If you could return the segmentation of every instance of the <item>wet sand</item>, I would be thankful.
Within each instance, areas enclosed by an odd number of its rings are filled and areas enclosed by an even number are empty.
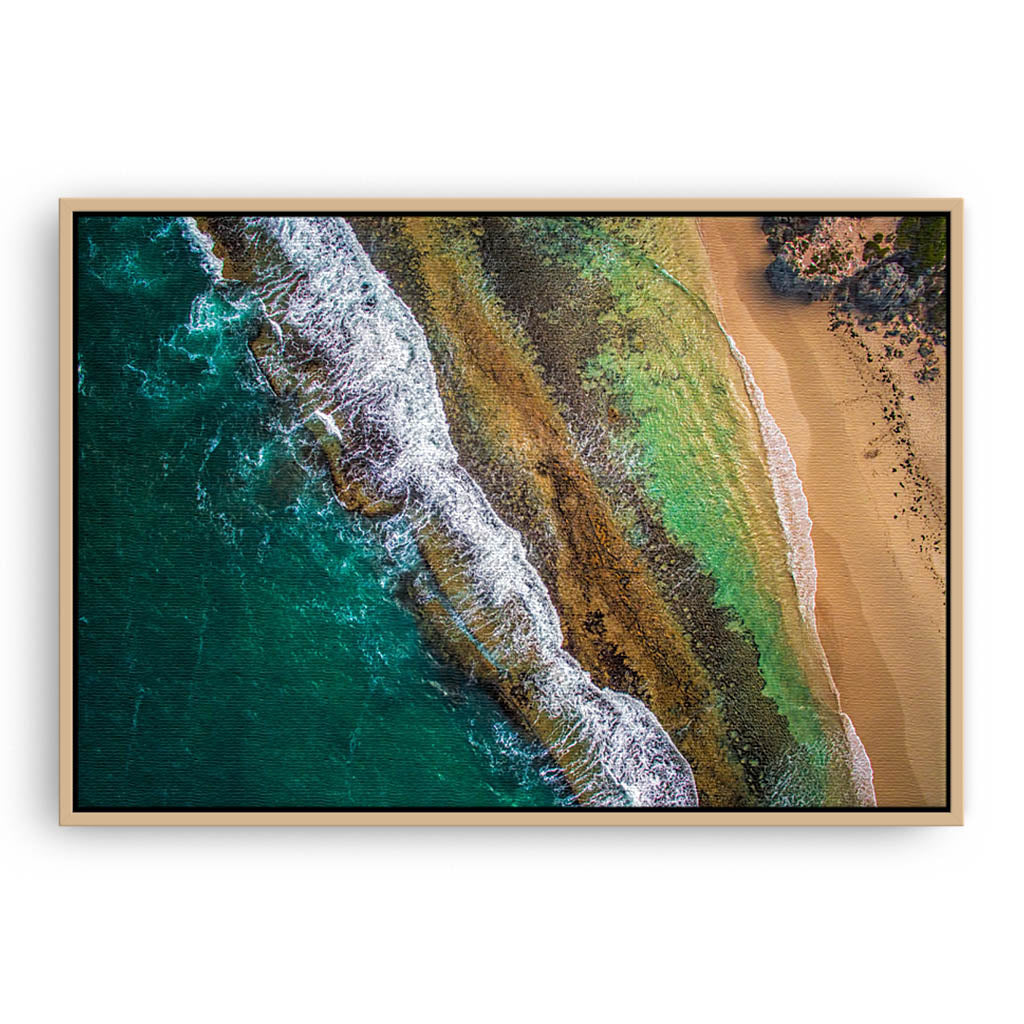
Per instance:
[[[757,218],[701,218],[700,233],[712,263],[719,318],[749,362],[772,413],[789,442],[809,504],[818,575],[816,609],[818,628],[844,708],[852,719],[872,761],[879,806],[942,806],[945,801],[945,605],[942,585],[917,546],[922,523],[914,516],[901,514],[898,500],[901,450],[887,433],[881,391],[855,345],[828,331],[828,303],[809,304],[776,296],[765,281],[764,270],[772,258]],[[922,466],[939,465],[935,455],[944,442],[932,425],[944,422],[944,399],[938,387],[918,389],[909,419],[919,432]],[[944,492],[945,478],[930,481],[938,492]]]

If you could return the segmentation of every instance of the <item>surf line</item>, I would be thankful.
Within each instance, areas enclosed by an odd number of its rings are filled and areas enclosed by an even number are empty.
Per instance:
[[[665,270],[658,267],[663,274],[702,304],[728,342],[731,354],[740,368],[746,392],[756,415],[780,522],[787,544],[787,564],[795,585],[801,616],[808,628],[813,648],[833,694],[849,752],[848,761],[855,794],[861,806],[875,806],[877,802],[870,759],[850,717],[842,708],[841,696],[817,628],[815,605],[817,585],[817,568],[812,536],[813,524],[805,491],[788,441],[768,407],[763,393],[742,351],[708,304]]]
[[[316,367],[303,392],[303,412],[337,448],[346,479],[355,482],[371,500],[400,507],[458,625],[505,670],[506,687],[518,693],[514,703],[560,764],[581,801],[604,806],[697,807],[698,795],[691,767],[646,704],[626,694],[599,686],[564,648],[559,615],[518,534],[496,514],[477,483],[459,463],[449,432],[426,336],[413,314],[374,266],[345,219],[336,217],[232,218],[234,231],[258,256],[247,284],[261,302],[274,336],[269,350],[257,358],[266,376]],[[211,275],[223,279],[223,262],[215,256],[212,240],[189,218],[186,228]]]

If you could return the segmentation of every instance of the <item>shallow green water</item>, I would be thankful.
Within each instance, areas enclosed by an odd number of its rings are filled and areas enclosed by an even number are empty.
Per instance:
[[[760,458],[760,434],[724,332],[705,303],[638,251],[617,240],[592,219],[530,219],[524,225],[537,249],[552,259],[573,266],[584,278],[598,276],[608,282],[616,303],[607,318],[614,341],[601,349],[588,366],[588,382],[600,384],[629,410],[632,423],[619,430],[632,443],[622,451],[623,462],[635,465],[635,476],[657,506],[670,537],[694,553],[705,571],[716,581],[716,603],[734,613],[738,627],[749,630],[757,645],[765,691],[776,703],[799,741],[813,745],[821,739],[821,725],[800,666],[783,630],[782,602],[797,602],[767,471]]]
[[[77,366],[78,802],[80,807],[201,806],[546,806],[568,799],[560,777],[543,751],[520,734],[491,695],[427,653],[412,617],[393,597],[406,554],[392,557],[364,520],[337,505],[299,430],[289,432],[286,412],[264,384],[246,348],[249,315],[216,296],[175,220],[90,217],[79,220]]]
[[[734,612],[738,625],[749,630],[757,643],[766,693],[775,700],[800,742],[813,743],[822,735],[802,671],[784,636],[781,601],[796,601],[768,476],[759,458],[757,429],[745,395],[728,371],[733,369],[725,337],[708,313],[663,277],[650,273],[643,275],[646,288],[657,297],[646,301],[642,351],[628,346],[609,346],[594,359],[590,372],[625,403],[637,423],[631,434],[641,453],[641,480],[660,509],[669,535],[694,551],[704,568],[716,581],[716,602]],[[629,298],[640,294],[634,285]]]

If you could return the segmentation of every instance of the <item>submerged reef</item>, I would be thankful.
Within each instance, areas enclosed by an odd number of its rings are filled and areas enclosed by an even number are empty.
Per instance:
[[[404,579],[399,596],[416,611],[429,642],[481,684],[490,686],[549,749],[582,803],[642,806],[850,806],[873,802],[869,764],[835,693],[813,620],[813,563],[794,548],[801,528],[780,496],[798,492],[800,483],[768,448],[785,442],[769,430],[742,357],[701,298],[708,276],[692,224],[676,218],[358,216],[349,218],[199,218],[197,228],[211,242],[222,288],[246,288],[262,302],[265,321],[249,347],[265,378],[321,448],[338,500],[414,542],[422,563]]]

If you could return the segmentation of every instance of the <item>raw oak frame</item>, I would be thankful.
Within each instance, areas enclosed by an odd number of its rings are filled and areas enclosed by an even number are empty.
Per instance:
[[[526,198],[416,199],[174,198],[68,198],[60,200],[60,635],[59,821],[63,825],[442,825],[963,825],[963,199],[950,198],[648,199]],[[75,213],[186,213],[205,212],[346,213],[372,210],[404,212],[609,212],[754,215],[769,212],[923,212],[949,215],[949,289],[950,297],[948,391],[947,648],[947,804],[944,809],[774,810],[727,810],[703,808],[668,810],[574,808],[562,810],[299,810],[79,811],[73,805],[74,744],[73,649],[73,411],[74,365],[73,312],[73,222]]]

